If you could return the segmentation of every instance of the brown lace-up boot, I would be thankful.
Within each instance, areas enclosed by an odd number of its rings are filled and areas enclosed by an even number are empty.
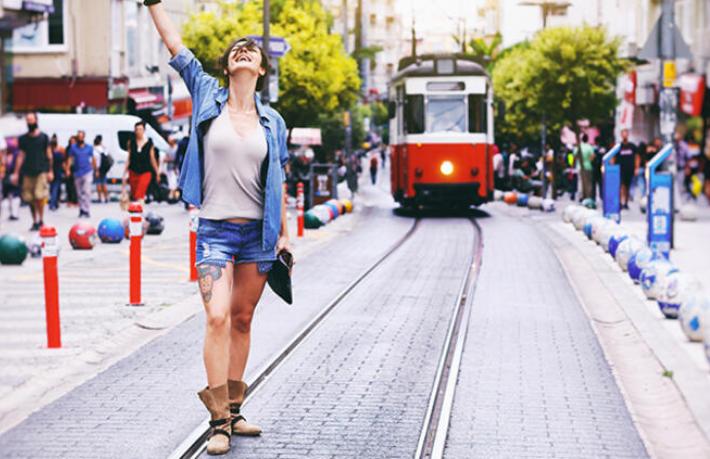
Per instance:
[[[228,380],[229,396],[230,401],[231,421],[232,432],[234,435],[247,436],[256,436],[260,435],[262,431],[260,427],[249,423],[246,420],[240,413],[240,409],[244,399],[247,388],[247,384],[241,381]]]
[[[228,388],[226,384],[211,389],[207,387],[197,394],[206,407],[210,414],[211,418],[209,423],[211,427],[210,435],[207,446],[207,453],[211,455],[219,455],[227,453],[230,449],[231,424],[230,418]]]

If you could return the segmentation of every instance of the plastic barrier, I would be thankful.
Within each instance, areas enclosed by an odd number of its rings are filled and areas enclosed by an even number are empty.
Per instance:
[[[191,207],[189,211],[189,280],[193,282],[198,280],[198,274],[196,264],[197,234],[199,226],[199,213],[196,207]]]
[[[141,300],[141,247],[144,228],[142,215],[143,209],[141,203],[131,203],[128,208],[129,214],[130,257],[129,274],[130,279],[129,294],[129,304],[135,306],[142,305]]]
[[[298,182],[297,187],[297,224],[297,237],[301,238],[304,234],[304,185],[302,182]]]
[[[653,249],[661,254],[668,259],[672,243],[673,225],[673,180],[670,172],[658,172],[659,167],[673,152],[673,144],[668,144],[648,162],[645,173],[648,185],[647,218],[647,244]]]
[[[61,348],[61,330],[59,310],[58,275],[57,259],[58,255],[58,249],[57,232],[55,228],[50,226],[45,226],[40,229],[40,236],[42,240],[43,273],[44,277],[45,307],[47,342],[48,348]]]

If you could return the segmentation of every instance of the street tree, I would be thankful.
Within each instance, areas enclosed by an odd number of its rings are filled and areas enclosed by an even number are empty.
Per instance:
[[[619,39],[608,37],[605,28],[586,26],[576,28],[564,27],[547,29],[537,34],[529,44],[518,48],[502,56],[493,70],[493,83],[497,99],[504,102],[505,109],[502,124],[497,127],[513,138],[527,140],[534,136],[544,118],[549,131],[559,133],[563,126],[571,128],[579,140],[579,121],[587,120],[596,125],[609,120],[618,102],[615,93],[616,78],[629,66],[628,62],[618,57]]]
[[[486,63],[486,69],[490,72],[493,68],[497,59],[501,52],[502,40],[502,36],[499,32],[489,37],[477,37],[470,40],[466,48],[466,52],[471,54],[480,60]]]
[[[275,106],[285,119],[288,126],[318,126],[319,115],[332,115],[351,106],[357,101],[360,81],[357,71],[356,61],[345,53],[340,36],[328,31],[331,20],[318,1],[279,0],[275,2],[276,14],[272,19],[271,30],[272,35],[285,37],[292,49],[279,61],[279,99]],[[183,31],[184,41],[202,62],[206,70],[214,75],[222,75],[217,60],[231,40],[247,35],[261,35],[262,1],[256,1],[243,3],[220,1],[216,12],[197,12],[187,21]]]

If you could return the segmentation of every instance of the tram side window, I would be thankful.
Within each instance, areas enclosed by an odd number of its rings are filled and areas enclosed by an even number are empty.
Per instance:
[[[412,134],[423,133],[424,131],[424,95],[408,95],[405,99],[404,112],[405,110],[405,124],[404,128],[406,133]]]
[[[469,125],[469,132],[474,133],[487,133],[487,112],[486,95],[482,94],[470,94],[468,97]]]

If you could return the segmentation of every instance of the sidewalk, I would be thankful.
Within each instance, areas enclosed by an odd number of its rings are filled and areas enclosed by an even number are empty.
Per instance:
[[[489,205],[498,211],[530,222],[551,244],[590,320],[618,382],[630,411],[652,457],[710,457],[710,370],[700,343],[689,343],[677,321],[664,319],[656,302],[647,300],[640,290],[606,253],[593,242],[561,220],[560,213],[567,203],[558,201],[558,211],[552,215],[497,203]],[[710,211],[701,206],[701,214],[697,222],[677,221],[677,249],[671,253],[671,259],[683,270],[702,279],[707,293],[710,280],[707,276],[710,260],[707,256],[709,244],[705,239],[710,232]],[[644,239],[645,224],[639,211],[633,209],[622,214],[622,222]]]

